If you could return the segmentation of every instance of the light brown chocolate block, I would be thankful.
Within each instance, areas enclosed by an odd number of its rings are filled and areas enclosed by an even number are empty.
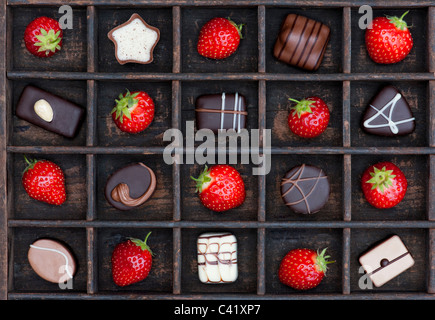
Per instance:
[[[72,278],[76,270],[76,262],[70,250],[66,248],[66,246],[57,241],[49,239],[39,239],[30,245],[28,253],[28,261],[35,272],[42,278],[50,282],[57,283],[64,283]]]
[[[405,245],[397,235],[394,235],[358,258],[360,263],[369,276],[372,282],[376,287],[380,287],[409,268],[414,265],[414,260]]]

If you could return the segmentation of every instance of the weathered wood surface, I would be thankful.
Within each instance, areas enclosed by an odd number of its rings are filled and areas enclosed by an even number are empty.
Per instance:
[[[0,101],[6,111],[0,115],[1,157],[6,164],[0,171],[1,244],[0,249],[0,299],[211,299],[316,299],[433,299],[435,290],[434,265],[434,168],[435,144],[434,131],[435,1],[274,1],[142,1],[76,0],[69,3],[74,6],[74,31],[66,30],[64,50],[49,60],[36,59],[27,52],[21,39],[25,26],[35,17],[42,14],[59,17],[57,0],[9,0],[0,7],[2,53]],[[165,165],[162,154],[167,143],[162,141],[163,132],[170,127],[185,130],[186,122],[195,120],[194,101],[200,94],[237,90],[248,98],[248,129],[267,128],[272,130],[272,168],[266,178],[251,175],[252,165],[235,165],[245,179],[247,198],[242,207],[223,214],[211,213],[200,204],[190,177],[200,174],[202,166],[191,164]],[[272,57],[271,50],[282,20],[288,12],[300,13],[328,24],[333,34],[321,67],[316,73],[309,73],[284,65]],[[375,6],[375,15],[401,13],[404,8],[412,8],[406,19],[418,33],[414,48],[406,62],[391,66],[380,66],[371,62],[364,49],[363,31],[358,28],[358,7],[363,4]],[[34,84],[77,103],[86,109],[86,117],[76,139],[65,139],[33,126],[16,117],[14,111],[21,91],[26,84]],[[385,83],[393,83],[406,95],[417,121],[416,133],[399,139],[368,136],[359,125],[364,110],[373,94]],[[234,231],[239,241],[239,280],[230,286],[203,286],[198,280],[196,262],[196,239],[200,232],[219,229]],[[358,257],[368,246],[395,232],[408,246],[417,262],[415,267],[396,278],[381,289],[363,290],[358,286],[359,274]],[[322,211],[310,217],[297,215],[289,210],[280,198],[279,183],[285,172],[301,162],[321,166],[329,176],[332,188],[330,200]],[[154,169],[159,180],[153,198],[142,207],[127,213],[115,211],[104,199],[103,190],[108,176],[118,168],[140,160]],[[327,247],[336,262],[321,286],[308,293],[300,293],[281,285],[276,277],[280,260],[287,251],[298,246]],[[75,253],[79,267],[73,290],[65,291],[38,278],[26,261],[27,246],[38,237],[53,237],[68,243]],[[130,17],[136,11],[148,22],[160,28],[162,36],[152,65],[118,65],[113,54],[113,44],[105,37],[109,30]],[[380,212],[364,202],[358,179],[366,167],[379,160],[394,160],[404,171],[410,184],[406,199],[396,208]],[[152,272],[145,282],[121,290],[113,285],[110,273],[110,255],[115,245],[125,237],[143,237],[149,231],[153,232],[149,242],[156,255]],[[64,206],[56,208],[31,200],[20,185],[24,154],[56,161],[66,172],[68,199]],[[215,15],[229,16],[237,22],[246,24],[243,40],[237,54],[224,61],[203,60],[196,52],[196,41],[201,25]],[[118,94],[126,89],[143,89],[156,99],[156,117],[146,132],[134,136],[123,134],[114,126],[109,113]],[[290,97],[299,99],[309,95],[321,95],[330,107],[332,118],[327,131],[317,139],[306,141],[291,135],[286,126]]]

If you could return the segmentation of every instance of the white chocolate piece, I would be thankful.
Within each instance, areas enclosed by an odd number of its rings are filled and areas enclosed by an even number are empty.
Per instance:
[[[414,265],[414,260],[406,247],[398,236],[395,235],[375,247],[360,257],[359,261],[362,266],[369,276],[372,282],[376,287],[380,287],[409,268]]]
[[[116,57],[120,63],[131,62],[144,63],[148,63],[152,61],[152,52],[160,37],[159,32],[147,25],[137,14],[136,16],[132,16],[132,20],[118,28],[115,29],[111,34],[113,41],[117,43],[116,50]]]
[[[233,234],[226,232],[220,233],[204,233],[199,236],[197,241],[198,261],[198,274],[201,282],[207,284],[215,284],[230,283],[235,282],[238,276],[237,253],[237,242],[236,238]]]
[[[53,110],[51,106],[46,100],[42,99],[39,100],[34,103],[34,110],[37,115],[43,120],[47,122],[51,122],[53,119]]]

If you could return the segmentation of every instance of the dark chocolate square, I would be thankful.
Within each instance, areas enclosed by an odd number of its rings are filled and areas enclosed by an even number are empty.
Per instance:
[[[58,96],[33,86],[30,85],[25,87],[18,102],[16,109],[16,115],[21,118],[31,123],[47,130],[64,136],[69,138],[73,138],[77,132],[84,114],[84,109],[81,107]],[[46,100],[50,105],[53,111],[53,118],[51,122],[45,121],[36,114],[34,110],[34,104],[41,99]]]
[[[381,90],[372,100],[365,112],[362,125],[365,132],[372,134],[384,136],[397,136],[409,134],[413,132],[415,128],[415,121],[410,107],[404,96],[395,87],[388,85]]]
[[[211,129],[214,133],[218,133],[220,129],[225,130],[234,129],[237,133],[242,129],[246,128],[247,106],[245,97],[238,93],[223,93],[221,94],[217,94],[203,95],[197,98],[195,107],[196,115],[196,125],[198,130],[203,129]]]

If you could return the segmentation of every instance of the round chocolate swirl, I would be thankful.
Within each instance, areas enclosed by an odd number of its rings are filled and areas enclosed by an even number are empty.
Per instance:
[[[143,195],[138,198],[134,198],[130,197],[130,191],[128,185],[124,183],[120,183],[112,190],[111,195],[113,200],[121,203],[127,206],[132,207],[138,206],[142,204],[147,201],[154,191],[154,188],[148,188],[148,189]]]
[[[129,210],[139,206],[146,202],[152,195],[156,187],[156,176],[152,170],[142,163],[135,163],[120,169],[110,176],[106,183],[105,192],[106,199],[111,205],[120,210]]]

